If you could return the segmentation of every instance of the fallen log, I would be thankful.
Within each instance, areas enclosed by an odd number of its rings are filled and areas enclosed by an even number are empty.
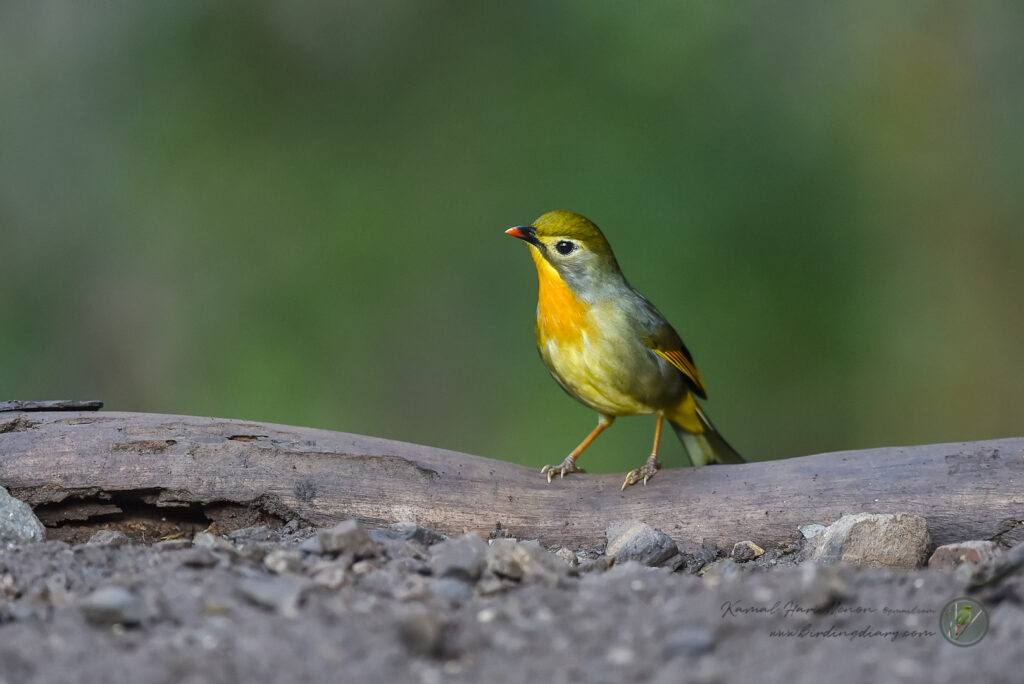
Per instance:
[[[228,419],[118,412],[41,412],[0,414],[0,483],[33,507],[53,537],[77,540],[102,527],[118,528],[143,539],[216,525],[221,532],[260,522],[278,524],[294,519],[320,527],[353,517],[372,527],[408,520],[451,534],[500,528],[511,535],[574,548],[602,548],[608,521],[640,518],[686,545],[711,537],[722,549],[747,538],[765,547],[795,539],[802,524],[832,522],[845,512],[906,512],[926,517],[935,544],[996,537],[1009,520],[1024,520],[1024,439],[874,449],[823,454],[770,462],[662,470],[649,484],[620,491],[621,474],[572,475],[549,484],[534,468],[446,450],[332,431]]]

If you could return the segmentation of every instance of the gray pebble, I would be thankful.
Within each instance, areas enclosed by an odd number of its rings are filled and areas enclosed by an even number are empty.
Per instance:
[[[446,536],[431,529],[422,526],[414,522],[405,521],[395,523],[385,530],[392,538],[402,540],[415,541],[427,547],[445,540]]]
[[[804,551],[806,558],[826,564],[839,562],[876,567],[895,567],[909,569],[920,567],[927,559],[932,544],[926,520],[919,516],[904,513],[886,514],[861,513],[843,516],[809,541]]]
[[[4,487],[0,486],[0,540],[24,541],[42,541],[45,537],[45,529],[28,504],[10,495]]]
[[[301,542],[298,547],[299,551],[305,554],[323,555],[324,551],[318,536],[314,534]]]
[[[348,552],[363,557],[374,555],[375,546],[371,538],[355,519],[351,519],[339,523],[331,528],[317,530],[317,536],[324,552],[334,554]]]
[[[234,545],[226,539],[220,536],[207,531],[201,531],[194,536],[192,542],[194,546],[199,547],[225,551],[234,551]]]
[[[666,534],[639,520],[630,520],[626,521],[614,521],[608,524],[606,531],[607,545],[605,554],[619,562],[634,560],[649,566],[661,566],[674,556],[678,555],[678,548],[675,542]]]
[[[202,547],[188,549],[181,557],[181,561],[184,566],[195,568],[209,568],[214,567],[219,564],[221,557],[210,548]]]
[[[300,552],[281,549],[274,549],[267,554],[263,559],[264,566],[274,573],[279,574],[298,571],[302,564],[302,556]]]
[[[543,549],[537,541],[518,542],[511,539],[494,539],[487,550],[487,570],[500,577],[551,586],[557,585],[562,577],[567,576],[569,568],[565,561]]]
[[[430,565],[434,575],[438,577],[450,577],[469,582],[475,582],[481,575],[486,565],[487,543],[480,537],[472,533],[468,533],[436,544],[430,548]]]
[[[291,618],[298,617],[299,607],[303,593],[307,586],[305,581],[296,577],[274,576],[272,577],[255,577],[242,580],[238,586],[238,592],[256,606],[272,610],[285,617]]]
[[[730,557],[737,562],[747,562],[755,559],[764,554],[764,550],[752,541],[741,541],[734,544]]]
[[[88,540],[87,544],[99,546],[118,547],[125,545],[130,541],[126,534],[119,530],[101,529],[92,535]]]
[[[465,581],[451,577],[443,577],[435,580],[434,585],[434,591],[435,595],[456,603],[469,602],[473,597],[473,585]]]
[[[80,608],[87,619],[95,624],[108,625],[117,624],[136,625],[142,622],[145,616],[145,605],[141,596],[137,593],[126,588],[118,586],[106,586],[94,591],[80,602]]]
[[[560,558],[571,568],[577,568],[579,565],[579,558],[575,552],[567,547],[561,547],[554,553]]]
[[[584,560],[579,563],[578,570],[579,574],[594,573],[600,573],[606,571],[615,563],[615,559],[607,556],[600,556],[596,558]]]
[[[825,526],[820,524],[807,524],[799,528],[799,530],[805,539],[810,539],[820,534],[826,530]]]
[[[346,582],[351,574],[352,556],[343,556],[336,560],[322,560],[315,563],[309,570],[310,579],[316,584],[331,589],[336,589]]]
[[[967,564],[976,566],[989,563],[999,556],[1001,552],[999,545],[995,542],[987,540],[971,540],[940,546],[934,551],[928,561],[928,567],[935,569],[951,569],[963,564]]]

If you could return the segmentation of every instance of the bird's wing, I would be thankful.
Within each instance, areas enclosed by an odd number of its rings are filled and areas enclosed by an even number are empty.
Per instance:
[[[707,393],[705,385],[689,351],[676,331],[661,315],[654,310],[659,320],[647,338],[646,343],[653,351],[671,364],[687,377],[694,392],[701,398],[707,398]]]
[[[700,374],[688,352],[684,346],[677,349],[660,349],[655,346],[651,346],[652,350],[670,363],[685,375],[691,382],[694,392],[702,398],[707,398],[707,391]]]
[[[681,372],[687,378],[694,393],[701,398],[708,398],[705,385],[689,351],[679,335],[652,303],[630,287],[636,305],[636,324],[647,331],[644,340],[647,346]]]

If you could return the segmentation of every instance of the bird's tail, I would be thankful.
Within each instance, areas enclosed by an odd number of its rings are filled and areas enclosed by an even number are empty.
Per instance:
[[[701,466],[711,463],[733,464],[746,462],[735,449],[722,437],[690,394],[676,409],[665,414],[685,449],[688,465]]]

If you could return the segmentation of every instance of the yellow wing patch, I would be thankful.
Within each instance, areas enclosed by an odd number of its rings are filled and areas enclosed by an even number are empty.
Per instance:
[[[654,349],[652,350],[670,363],[693,381],[701,396],[706,398],[707,391],[699,372],[693,363],[682,350],[668,350]]]

